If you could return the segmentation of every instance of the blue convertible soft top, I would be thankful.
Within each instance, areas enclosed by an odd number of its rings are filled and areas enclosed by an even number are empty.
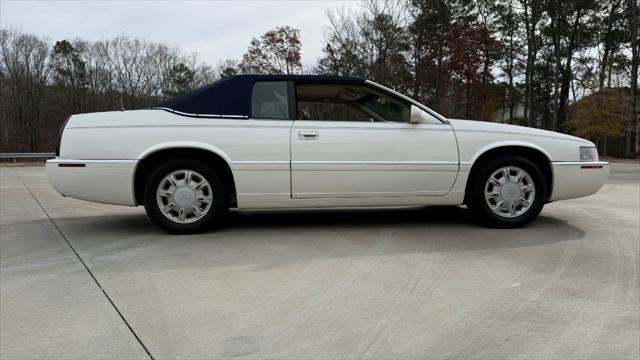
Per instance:
[[[366,79],[358,77],[324,76],[302,75],[237,75],[222,79],[212,84],[198,89],[161,103],[156,107],[163,108],[193,116],[205,116],[209,115],[241,117],[249,117],[251,113],[251,96],[254,82],[263,81],[294,81],[302,83],[363,83]]]

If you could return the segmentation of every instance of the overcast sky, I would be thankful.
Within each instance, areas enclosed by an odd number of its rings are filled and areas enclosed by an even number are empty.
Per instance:
[[[178,46],[187,53],[197,52],[202,60],[213,65],[227,58],[239,59],[246,50],[252,37],[257,37],[276,26],[287,25],[300,29],[303,43],[302,56],[303,64],[312,64],[322,55],[323,27],[327,24],[326,9],[345,7],[357,7],[358,3],[354,1],[311,1],[307,0],[285,1],[256,0],[252,1],[109,1],[50,1],[0,0],[0,28],[15,28],[21,31],[48,37],[53,40],[80,38],[88,40],[99,40],[124,34]]]

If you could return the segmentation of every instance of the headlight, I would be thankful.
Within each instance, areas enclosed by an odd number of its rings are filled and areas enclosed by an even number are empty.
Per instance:
[[[598,158],[598,153],[596,147],[580,147],[579,149],[580,161],[598,161],[599,157]]]

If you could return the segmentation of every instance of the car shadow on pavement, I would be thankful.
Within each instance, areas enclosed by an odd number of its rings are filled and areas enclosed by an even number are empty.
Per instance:
[[[586,235],[581,229],[557,218],[542,216],[523,229],[494,229],[484,227],[474,222],[466,209],[458,207],[429,207],[427,208],[269,211],[230,212],[224,225],[207,233],[181,236],[170,235],[155,227],[145,214],[116,215],[60,218],[55,220],[64,234],[81,253],[90,254],[97,261],[128,261],[126,266],[111,268],[111,271],[127,271],[133,258],[146,268],[209,267],[252,264],[261,269],[277,267],[289,262],[331,258],[374,256],[380,255],[471,251],[530,247],[581,239]]]

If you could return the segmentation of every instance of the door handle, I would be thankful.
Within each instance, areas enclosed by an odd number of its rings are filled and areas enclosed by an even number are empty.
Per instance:
[[[319,138],[319,133],[316,131],[299,131],[298,136],[299,139],[302,140],[315,140]]]

